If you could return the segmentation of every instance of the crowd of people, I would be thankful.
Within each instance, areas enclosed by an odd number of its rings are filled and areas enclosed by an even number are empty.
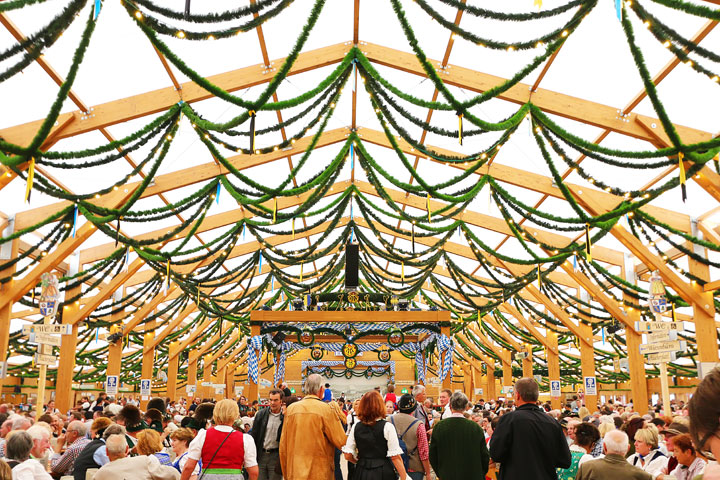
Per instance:
[[[441,390],[435,406],[422,385],[413,386],[412,392],[396,395],[391,384],[383,396],[378,387],[353,400],[341,395],[337,400],[318,374],[309,375],[304,382],[302,396],[294,394],[285,384],[271,390],[264,401],[248,403],[245,397],[217,401],[151,399],[142,411],[135,401],[99,395],[96,400],[82,399],[72,411],[60,413],[51,400],[40,417],[12,403],[0,405],[0,480],[92,479],[97,480],[283,480],[484,480],[495,475],[498,480],[552,479],[603,480],[719,480],[720,468],[715,461],[720,452],[720,369],[714,370],[700,383],[688,404],[674,403],[666,410],[649,408],[647,413],[609,401],[591,409],[575,396],[558,410],[539,402],[539,387],[532,377],[516,381],[513,398],[471,402],[462,391]],[[342,457],[348,462],[345,473],[341,467]]]

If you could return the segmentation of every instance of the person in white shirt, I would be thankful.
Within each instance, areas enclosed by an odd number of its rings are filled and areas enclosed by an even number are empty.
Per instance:
[[[440,420],[448,418],[452,415],[452,411],[450,409],[450,398],[452,394],[452,391],[448,389],[443,389],[439,394],[438,400],[442,409]]]
[[[30,434],[25,431],[12,431],[8,436],[6,443],[7,462],[12,469],[12,476],[13,480],[52,480],[52,478],[41,464],[37,460],[30,458],[30,453],[35,444]]]
[[[655,478],[662,473],[663,469],[667,467],[668,459],[658,448],[659,435],[657,429],[654,425],[650,424],[638,430],[635,435],[635,447],[636,453],[626,459],[629,463],[651,474]]]
[[[678,459],[678,464],[674,470],[669,473],[671,477],[678,480],[692,480],[697,476],[703,474],[708,463],[698,456],[691,438],[687,433],[673,437],[674,456]]]

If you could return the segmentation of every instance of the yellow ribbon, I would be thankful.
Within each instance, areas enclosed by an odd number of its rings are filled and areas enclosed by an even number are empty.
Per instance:
[[[29,164],[28,175],[25,196],[25,203],[29,203],[32,190],[33,183],[35,170],[35,161],[34,157],[32,157]]]
[[[169,289],[170,281],[170,261],[168,258],[167,265],[167,272],[166,270],[167,278],[167,286]]]
[[[277,223],[276,222],[277,206],[277,198],[274,199],[273,217],[273,224]]]
[[[458,113],[459,125],[459,129],[458,133],[459,143],[461,146],[463,143],[463,115],[462,113]]]
[[[678,158],[679,178],[681,189],[683,202],[685,202],[687,198],[686,179],[686,174],[683,160],[685,155],[681,152],[678,152]]]
[[[675,307],[674,303],[672,303],[671,306],[672,321],[675,322],[677,321]]]
[[[300,267],[300,274],[299,281],[302,282],[303,280],[303,265],[301,262]]]
[[[295,218],[292,218],[292,238],[294,241],[295,237]]]
[[[590,228],[589,224],[585,225],[586,247],[585,246],[586,254],[586,258],[588,262],[592,261],[591,249],[591,245]]]
[[[432,213],[430,203],[430,195],[428,192],[427,197],[427,205],[428,221],[430,224],[431,220],[431,217]]]
[[[402,261],[401,264],[401,279],[404,284],[405,279],[404,268],[404,261]]]
[[[542,8],[542,0],[534,0],[534,6],[537,6],[538,8]]]

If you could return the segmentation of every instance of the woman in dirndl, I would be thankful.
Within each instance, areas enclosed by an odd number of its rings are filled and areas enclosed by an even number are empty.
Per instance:
[[[181,480],[187,480],[192,476],[196,465],[201,459],[202,465],[202,471],[199,479],[206,480],[243,480],[242,470],[247,471],[249,480],[256,480],[259,472],[256,457],[256,447],[251,436],[234,430],[232,426],[239,415],[238,404],[232,400],[226,399],[216,403],[213,413],[214,426],[208,429],[201,429],[195,438],[190,444],[187,454],[187,459],[181,475]]]
[[[383,399],[379,392],[373,390],[363,395],[358,406],[357,418],[361,421],[354,424],[348,437],[346,445],[342,449],[345,457],[348,461],[356,464],[354,469],[353,480],[396,480],[398,477],[403,480],[408,477],[401,456],[403,452],[399,443],[397,433],[393,425],[384,420],[386,414]]]

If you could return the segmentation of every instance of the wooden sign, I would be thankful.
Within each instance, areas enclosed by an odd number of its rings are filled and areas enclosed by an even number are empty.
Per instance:
[[[32,333],[57,334],[66,335],[70,335],[72,332],[72,325],[68,324],[49,324],[47,325],[40,324],[36,325],[24,325],[22,331],[24,335],[29,335]]]
[[[675,352],[666,352],[662,353],[654,353],[647,355],[646,362],[649,364],[657,364],[670,362],[676,360],[676,356]]]
[[[646,344],[640,345],[639,349],[641,354],[659,353],[670,352],[684,351],[687,345],[685,341],[679,341],[664,341],[650,344]]]
[[[637,321],[635,324],[635,329],[640,332],[656,331],[673,330],[683,330],[683,326],[682,322],[673,322],[653,321],[649,322],[641,321]]]
[[[667,330],[665,331],[659,331],[651,332],[647,333],[647,343],[653,343],[667,341],[673,341],[677,340],[677,331],[673,330]]]
[[[35,332],[29,334],[29,343],[36,343],[41,345],[60,346],[62,341],[61,337],[54,335],[45,333]]]
[[[56,357],[52,355],[48,355],[39,353],[35,353],[35,363],[38,365],[54,365],[57,361],[57,357]]]

